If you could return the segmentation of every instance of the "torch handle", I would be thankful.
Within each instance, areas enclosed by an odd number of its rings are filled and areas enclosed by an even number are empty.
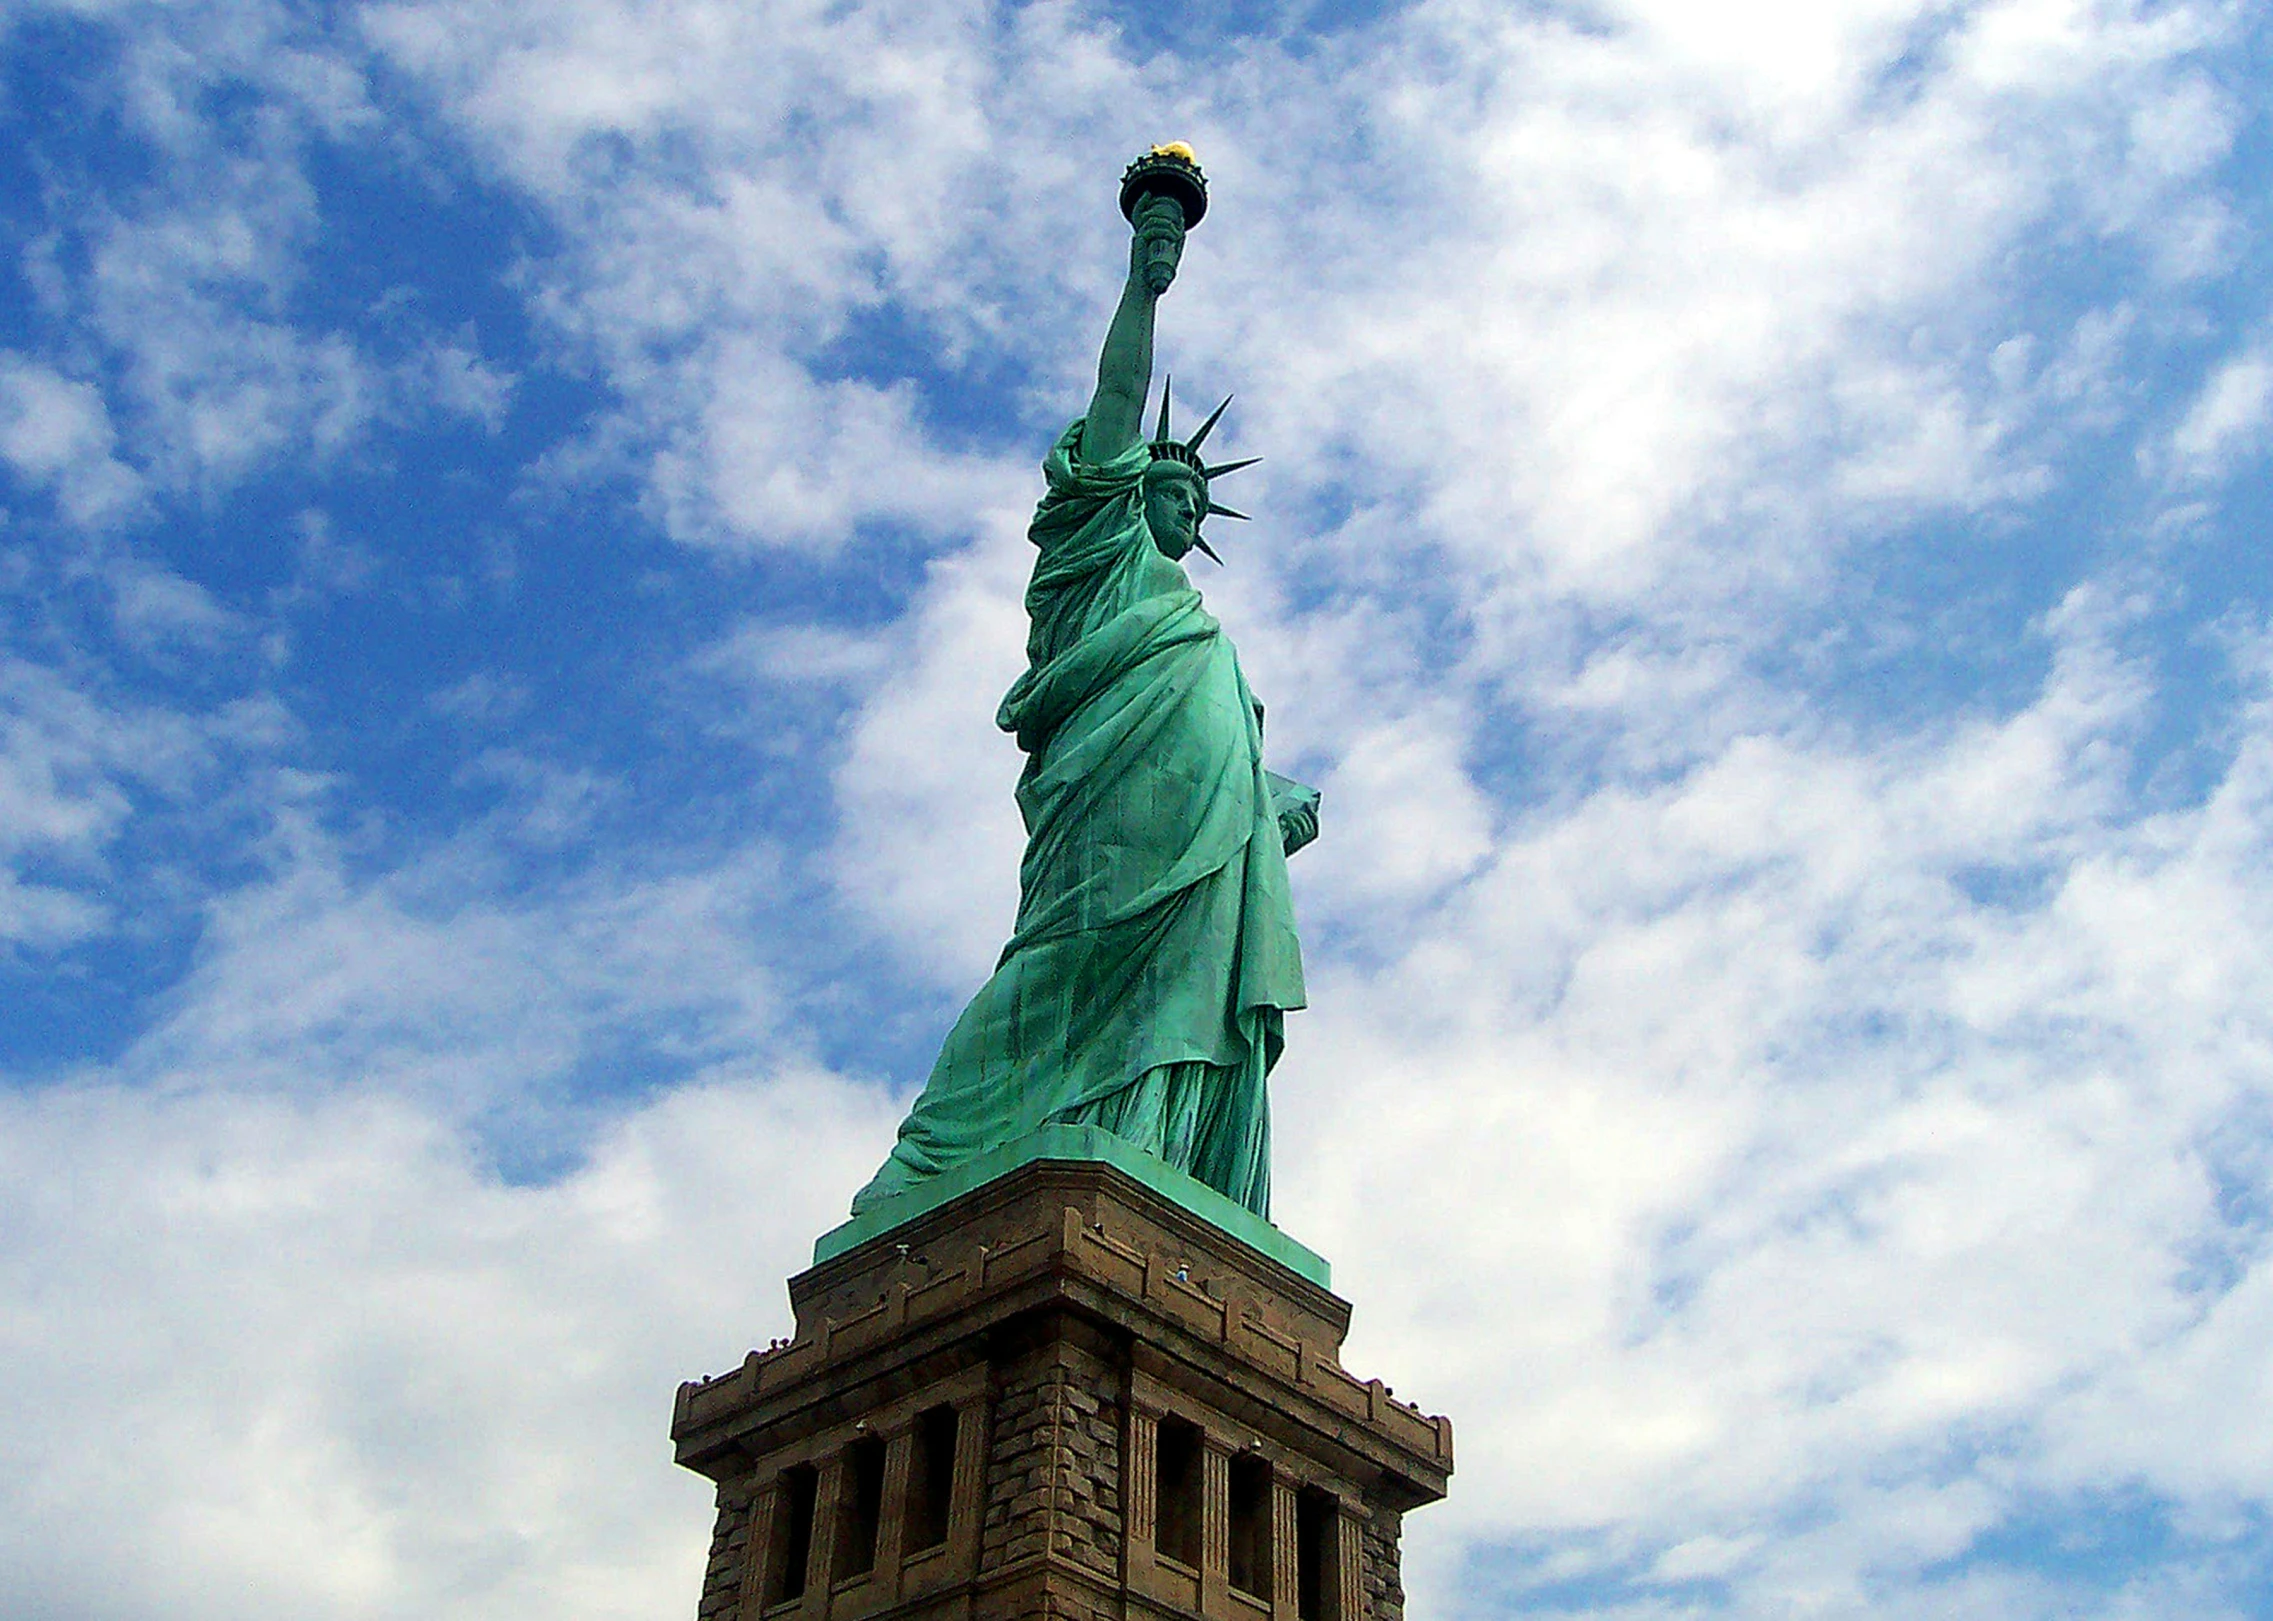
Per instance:
[[[1178,238],[1161,235],[1148,241],[1143,270],[1147,288],[1156,297],[1165,293],[1173,282],[1179,261],[1181,244]],[[1161,197],[1175,210],[1179,238],[1185,226],[1185,212],[1182,202],[1171,194],[1161,192],[1152,194]]]

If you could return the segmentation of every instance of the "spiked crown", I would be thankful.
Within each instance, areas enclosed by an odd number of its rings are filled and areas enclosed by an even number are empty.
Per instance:
[[[1193,471],[1200,478],[1205,507],[1203,516],[1214,515],[1245,521],[1249,515],[1215,503],[1209,493],[1210,482],[1214,477],[1232,473],[1254,464],[1262,458],[1253,457],[1212,465],[1205,463],[1198,451],[1222,416],[1233,396],[1227,396],[1188,439],[1179,443],[1172,435],[1172,377],[1165,380],[1156,430],[1148,446],[1152,461],[1172,461]],[[1195,531],[1194,546],[1221,566],[1223,560]]]

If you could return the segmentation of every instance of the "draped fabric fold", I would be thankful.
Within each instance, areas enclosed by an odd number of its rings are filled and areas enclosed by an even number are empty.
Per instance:
[[[1029,757],[1016,794],[1028,835],[1017,924],[993,975],[956,1021],[884,1167],[852,1203],[856,1214],[983,1151],[1050,1123],[1101,1125],[1267,1217],[1269,1201],[1267,1076],[1283,1044],[1283,1014],[1305,1003],[1282,841],[1262,760],[1260,717],[1230,642],[1179,566],[1154,546],[1143,517],[1140,481],[1149,456],[1141,444],[1104,466],[1079,462],[1079,421],[1062,435],[1043,466],[1048,487],[1029,532],[1039,556],[1027,591],[1029,667],[1004,698],[997,720]]]

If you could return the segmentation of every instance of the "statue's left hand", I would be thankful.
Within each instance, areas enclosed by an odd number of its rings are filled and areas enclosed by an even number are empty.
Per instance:
[[[1316,839],[1318,832],[1318,814],[1315,805],[1302,805],[1281,812],[1278,819],[1284,850],[1291,855]]]

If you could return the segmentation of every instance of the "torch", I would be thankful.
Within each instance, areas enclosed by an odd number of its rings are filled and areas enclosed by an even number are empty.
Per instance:
[[[1183,227],[1188,231],[1205,215],[1208,198],[1206,181],[1190,145],[1177,141],[1155,146],[1132,162],[1122,177],[1119,194],[1120,209],[1133,225],[1139,206],[1146,197],[1157,195],[1172,198],[1180,207]],[[1155,294],[1162,293],[1173,278],[1173,255],[1156,244],[1153,259],[1146,267],[1146,279]]]

